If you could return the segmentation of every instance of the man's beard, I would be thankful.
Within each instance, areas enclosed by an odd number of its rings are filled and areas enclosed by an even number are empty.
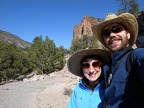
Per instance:
[[[129,45],[129,40],[127,36],[120,39],[121,40],[121,44],[120,44],[116,46],[112,47],[108,45],[107,44],[107,48],[113,53],[124,49]]]

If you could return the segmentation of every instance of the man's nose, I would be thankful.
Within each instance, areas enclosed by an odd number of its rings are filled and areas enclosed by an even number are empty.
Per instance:
[[[115,33],[112,32],[111,31],[109,36],[112,37],[110,36],[115,36]]]

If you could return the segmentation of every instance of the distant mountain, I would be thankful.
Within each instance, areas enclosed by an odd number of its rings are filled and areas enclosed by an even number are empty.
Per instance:
[[[17,47],[24,48],[29,48],[32,44],[33,43],[27,42],[23,40],[17,36],[8,32],[0,30],[0,41],[6,42],[11,44],[15,44]]]

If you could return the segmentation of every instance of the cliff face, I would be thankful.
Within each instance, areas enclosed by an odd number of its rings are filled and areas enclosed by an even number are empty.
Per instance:
[[[102,21],[104,20],[100,19],[97,19],[93,17],[85,16],[81,22],[81,23],[75,26],[73,32],[73,39],[79,38],[83,38],[81,37],[85,35],[92,36],[93,34],[92,29],[91,28],[93,24],[98,24]],[[99,42],[101,41],[98,41],[98,48],[102,48],[103,45]]]
[[[91,17],[90,16],[86,16],[82,19],[81,23],[75,26],[73,32],[73,39],[78,38],[80,38],[85,35],[92,36],[93,34],[91,27],[94,23],[94,25],[98,24],[103,21],[103,19]],[[144,12],[140,13],[142,14],[139,14],[137,18],[139,26],[139,32],[138,37],[136,43],[138,47],[144,47]]]
[[[73,32],[73,39],[78,38],[80,38],[85,35],[92,36],[93,34],[92,30],[91,29],[92,24],[97,24],[101,22],[103,20],[101,19],[97,19],[93,17],[85,16],[81,22],[81,23],[75,26]]]

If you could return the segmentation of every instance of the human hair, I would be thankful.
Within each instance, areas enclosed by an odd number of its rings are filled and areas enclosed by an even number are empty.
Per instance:
[[[125,28],[125,30],[129,30],[128,29],[124,24],[118,23],[119,24]]]
[[[83,61],[84,62],[89,59],[99,60],[99,61],[103,62],[103,60],[101,56],[95,55],[89,55],[87,56],[81,59],[83,60],[80,61],[81,65]]]

